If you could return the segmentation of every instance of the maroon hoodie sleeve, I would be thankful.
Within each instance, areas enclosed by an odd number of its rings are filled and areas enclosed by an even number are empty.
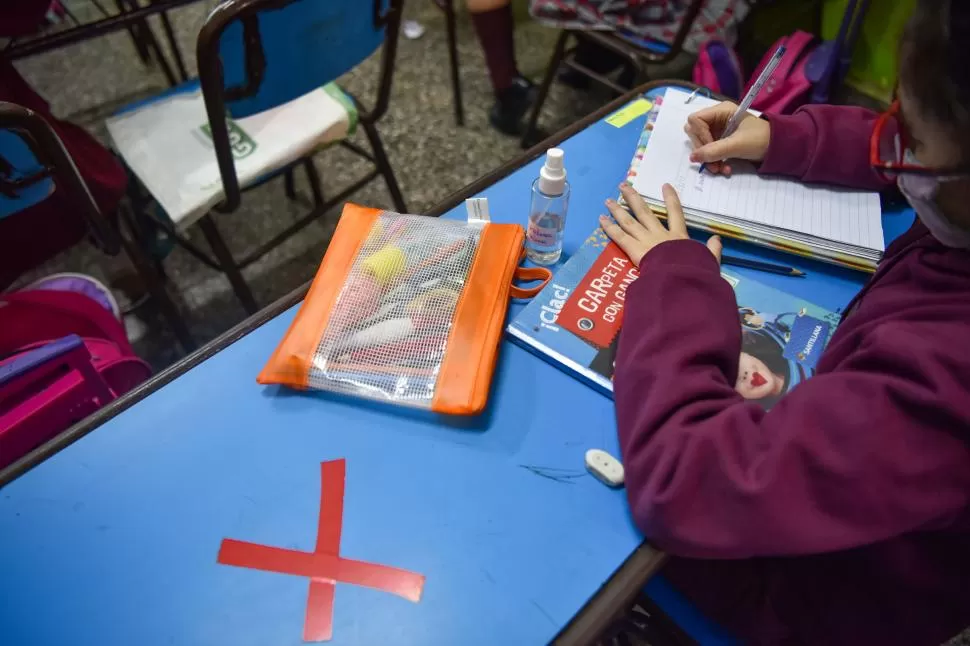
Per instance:
[[[813,105],[803,107],[791,115],[776,115],[767,117],[771,125],[770,143],[759,172],[793,177],[805,182],[826,183],[854,188],[878,191],[892,184],[871,168],[869,158],[870,138],[878,114],[863,108],[851,106]]]
[[[815,553],[852,548],[921,528],[929,529],[970,504],[970,447],[946,430],[967,423],[937,409],[933,393],[952,385],[952,375],[931,372],[932,364],[946,365],[924,330],[876,330],[834,370],[803,382],[767,412],[756,403],[745,401],[734,389],[742,344],[735,297],[712,255],[703,245],[688,240],[663,243],[643,259],[640,278],[630,287],[616,362],[614,386],[619,437],[625,469],[627,493],[636,523],[650,540],[674,555],[697,558],[738,558]]]

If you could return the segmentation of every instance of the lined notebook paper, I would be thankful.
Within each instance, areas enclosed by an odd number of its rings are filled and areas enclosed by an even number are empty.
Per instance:
[[[667,182],[676,187],[689,222],[710,228],[741,229],[753,241],[808,248],[813,256],[837,261],[840,255],[860,260],[862,265],[874,266],[884,250],[879,194],[817,185],[807,185],[788,179],[758,175],[753,164],[732,160],[733,175],[729,177],[699,172],[699,165],[688,161],[692,147],[684,129],[688,114],[717,102],[698,95],[688,104],[688,93],[672,88],[666,93],[633,184],[634,188],[652,205],[663,206],[661,186]]]

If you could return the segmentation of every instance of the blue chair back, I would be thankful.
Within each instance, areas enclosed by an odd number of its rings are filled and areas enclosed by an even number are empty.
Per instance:
[[[65,191],[67,203],[72,204],[85,220],[92,239],[105,252],[114,255],[121,249],[121,242],[117,232],[101,213],[69,154],[58,136],[42,116],[23,106],[0,101],[0,225],[3,218],[28,208],[47,198],[55,189]]]
[[[0,130],[0,220],[32,206],[47,198],[53,192],[53,183],[21,134],[10,130]]]
[[[231,211],[239,207],[240,190],[232,155],[225,115],[240,118],[281,105],[328,83],[352,69],[384,43],[377,97],[369,112],[354,98],[360,122],[367,124],[375,122],[385,113],[388,105],[404,0],[226,0],[209,14],[198,36],[197,53],[200,82],[225,195],[221,210]]]
[[[201,61],[209,56],[215,40],[221,66],[227,111],[235,118],[251,115],[290,101],[330,82],[354,68],[378,49],[388,33],[394,34],[394,46],[400,15],[400,0],[229,0],[212,11],[199,37],[200,76],[204,75]]]

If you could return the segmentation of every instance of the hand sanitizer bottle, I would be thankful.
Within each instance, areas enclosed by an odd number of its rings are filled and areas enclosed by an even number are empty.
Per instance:
[[[532,187],[532,195],[526,239],[527,258],[538,265],[553,265],[560,259],[570,191],[563,163],[564,152],[560,149],[552,148],[547,151],[545,163]]]

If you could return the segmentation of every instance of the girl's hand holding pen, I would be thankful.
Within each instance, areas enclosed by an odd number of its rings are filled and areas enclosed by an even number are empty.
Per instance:
[[[735,103],[724,102],[696,112],[689,116],[684,128],[693,145],[694,150],[690,158],[691,162],[705,164],[705,169],[717,174],[731,175],[731,166],[725,160],[734,158],[760,162],[764,159],[770,141],[771,127],[768,121],[746,113],[734,133],[725,138],[721,139],[728,122],[738,107]]]

